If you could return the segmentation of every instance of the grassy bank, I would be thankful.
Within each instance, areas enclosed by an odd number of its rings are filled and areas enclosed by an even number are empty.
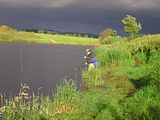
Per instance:
[[[28,95],[27,90],[29,89],[26,85],[22,85],[19,95],[12,99],[7,102],[2,94],[1,96],[1,100],[4,107],[1,108],[2,116],[5,120],[159,120],[160,118],[160,52],[160,35],[158,34],[156,35],[148,35],[140,37],[133,39],[128,39],[118,38],[121,40],[117,40],[110,44],[101,46],[95,49],[95,53],[99,61],[99,65],[96,69],[89,71],[84,71],[82,75],[83,79],[83,90],[78,90],[74,82],[75,81],[64,81],[56,90],[52,97],[37,96],[33,95]]]
[[[88,90],[96,90],[100,88],[101,94],[103,90],[109,96],[103,101],[109,101],[109,106],[108,104],[102,109],[98,113],[96,117],[97,120],[158,120],[160,115],[160,101],[159,103],[160,95],[159,93],[160,89],[159,87],[160,83],[160,35],[158,34],[156,35],[148,35],[134,39],[127,39],[123,41],[118,41],[111,44],[105,45],[95,49],[95,52],[99,60],[99,66],[96,70],[88,72],[83,73],[84,82]],[[95,119],[92,116],[91,119]]]
[[[55,35],[49,34],[36,33],[30,32],[18,31],[14,29],[12,29],[6,26],[0,26],[0,42],[13,42],[28,43],[32,43],[49,44],[65,44],[82,45],[95,45],[99,44],[98,41],[98,39],[94,38],[80,37],[68,36],[64,35],[60,35],[54,34]]]

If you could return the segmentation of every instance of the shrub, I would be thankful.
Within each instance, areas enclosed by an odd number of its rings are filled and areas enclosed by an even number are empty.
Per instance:
[[[100,43],[104,44],[105,43],[105,39],[108,37],[112,36],[116,36],[117,35],[117,31],[110,28],[108,28],[106,29],[100,33],[99,37]]]
[[[121,40],[121,37],[119,36],[109,36],[105,38],[104,37],[103,41],[100,42],[103,44],[112,44],[113,43]]]

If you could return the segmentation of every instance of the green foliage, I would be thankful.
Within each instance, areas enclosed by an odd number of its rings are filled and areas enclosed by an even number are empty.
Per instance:
[[[107,118],[111,120],[116,120],[114,119],[120,120],[121,116],[121,112],[120,112],[116,103],[114,103],[112,99],[110,98],[112,97],[108,97],[107,92],[104,90],[98,89],[96,90],[91,90],[87,92],[86,92],[82,95],[82,99],[80,105],[80,109],[81,119],[84,120],[94,120],[92,119],[99,120],[107,120],[104,118]]]
[[[118,47],[114,49],[109,49],[112,47],[108,46],[107,47],[103,46],[105,47],[96,48],[95,51],[97,57],[99,61],[99,65],[100,67],[104,67],[108,66],[107,67],[113,63],[123,61],[123,60],[128,58],[129,56],[129,55],[126,50],[125,52],[123,49],[119,49]]]
[[[76,85],[73,80],[68,81],[66,80],[62,82],[61,85],[57,86],[56,90],[56,94],[54,96],[54,101],[57,101],[54,103],[61,103],[66,101],[70,101],[75,98],[75,97],[78,93],[78,91],[76,87]]]
[[[160,81],[159,83],[160,69],[159,63],[160,59],[160,52],[159,50],[160,46],[159,41],[160,43],[159,35],[150,35],[146,36],[139,37],[129,42],[123,41],[115,42],[109,45],[105,45],[97,48],[95,50],[96,55],[99,61],[99,68],[95,71],[100,71],[96,73],[92,71],[92,73],[88,72],[84,74],[84,79],[86,85],[87,82],[91,83],[96,80],[98,81],[103,80],[103,86],[94,86],[94,89],[100,89],[106,91],[107,97],[106,101],[113,101],[117,100],[119,105],[112,103],[111,104],[112,107],[105,107],[102,111],[93,113],[98,115],[95,119],[99,120],[100,119],[109,119],[114,120],[118,119],[127,120],[139,120],[143,119],[150,120],[158,120],[160,115],[159,89]],[[112,113],[115,113],[119,116],[117,117]],[[113,97],[115,96],[120,96],[119,98]],[[93,90],[93,87],[89,88]],[[108,102],[107,105],[111,105]],[[112,100],[110,98],[112,95]],[[92,118],[87,118],[90,119]]]
[[[123,62],[128,59],[134,58],[138,63],[139,60],[139,64],[145,63],[149,62],[149,60],[153,52],[159,48],[160,44],[159,36],[158,34],[156,35],[151,35],[142,37],[135,39],[130,42],[128,42],[124,40],[120,40],[119,42],[115,42],[111,44],[106,46],[102,46],[95,49],[95,51],[96,55],[99,60],[99,65],[104,67],[109,66],[113,63],[118,62]],[[153,58],[156,59],[158,58]],[[153,56],[155,56],[154,54]],[[158,56],[158,53],[157,54]]]
[[[92,70],[88,72],[86,71],[87,72],[83,72],[82,77],[83,75],[83,84],[86,85],[84,86],[88,88],[101,87],[105,86],[105,83],[101,76],[102,70],[98,70],[94,69],[96,70]]]
[[[48,97],[36,96],[30,96],[22,91],[17,97],[8,101],[4,100],[3,105],[4,109],[2,115],[5,120],[71,120],[160,120],[160,91],[159,87],[160,83],[160,36],[159,34],[155,35],[148,35],[135,38],[131,41],[128,41],[124,38],[108,37],[110,44],[97,47],[94,51],[99,62],[98,68],[90,71],[83,71],[82,77],[83,79],[83,85],[86,89],[80,92],[77,88],[74,81],[65,81],[57,87],[56,92],[54,95],[54,99]],[[62,42],[65,36],[58,35],[56,36],[51,36],[58,42]],[[34,35],[32,34],[27,34],[27,37]],[[0,107],[0,114],[2,110]],[[19,35],[23,35],[20,32]],[[16,101],[18,96],[18,102]]]
[[[148,86],[135,93],[132,97],[124,99],[121,103],[121,109],[123,109],[123,114],[124,118],[122,119],[131,120],[156,120],[160,119],[160,100],[159,102],[160,97],[158,91],[155,86]]]
[[[157,62],[153,67],[150,74],[149,79],[150,77],[150,84],[155,85],[157,85],[159,88],[160,82],[160,60],[158,64]]]
[[[136,18],[130,15],[126,15],[126,16],[122,21],[122,22],[124,25],[124,31],[130,34],[132,37],[136,35],[142,28],[141,24],[136,22]]]
[[[101,92],[93,91],[89,91],[91,92],[88,92],[83,95],[83,99],[82,99],[80,107],[81,107],[81,114],[84,116],[82,116],[84,120],[90,120],[95,119],[98,113],[106,107],[106,103],[105,99],[106,101],[105,92],[103,95],[101,90]]]
[[[107,36],[109,37],[104,38],[102,42],[100,43],[105,44],[111,44],[115,42],[117,42],[123,39],[119,36]]]
[[[113,116],[112,115],[111,111],[107,109],[105,110],[104,110],[99,114],[97,116],[96,120],[115,120]]]
[[[75,81],[70,80],[72,81],[64,81],[64,83],[63,83],[59,86],[57,87],[56,94],[54,96],[54,114],[58,115],[57,118],[60,114],[62,117],[62,114],[65,115],[67,114],[68,115],[76,114],[78,111],[78,105],[77,107],[79,100],[79,91],[78,91],[75,83],[73,82]]]
[[[138,66],[146,63],[147,62],[147,58],[145,53],[139,52],[137,52],[137,53],[132,56],[132,57],[135,61],[135,66]]]
[[[47,96],[45,97],[39,96],[35,96],[34,93],[31,97],[26,91],[28,87],[29,86],[22,86],[21,91],[20,89],[20,94],[12,99],[7,100],[3,100],[6,101],[2,104],[4,107],[4,109],[2,118],[5,120],[55,120],[59,119],[62,120],[68,118],[67,120],[72,119],[72,120],[78,117],[76,114],[78,109],[79,97],[80,96],[75,84],[73,81],[65,81],[59,86],[58,86],[53,100]]]
[[[157,50],[155,49],[151,51],[148,63],[153,64],[157,64],[155,65],[159,64],[160,58],[160,49]]]
[[[22,119],[29,120],[35,119],[38,120],[45,119],[49,120],[53,118],[54,116],[49,113],[52,113],[53,104],[52,100],[47,97],[43,98],[42,96],[35,96],[34,93],[31,97],[27,92],[29,87],[25,85],[24,85],[20,87],[22,88],[21,89],[18,96],[15,96],[14,98],[7,100],[2,104],[5,108],[3,112],[2,118],[5,120],[24,120]]]
[[[113,36],[117,36],[117,31],[110,28],[108,28],[106,29],[100,33],[99,37],[100,43],[105,44],[107,40],[105,40],[109,37]]]
[[[147,36],[143,34],[136,34],[133,36],[131,36],[127,38],[128,41],[142,37]]]

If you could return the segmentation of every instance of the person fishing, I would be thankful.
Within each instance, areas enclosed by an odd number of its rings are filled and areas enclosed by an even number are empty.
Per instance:
[[[87,66],[88,71],[89,71],[94,68],[97,67],[98,63],[98,61],[94,54],[93,50],[87,49],[86,50],[86,56],[83,57],[85,58],[87,62],[85,63]]]

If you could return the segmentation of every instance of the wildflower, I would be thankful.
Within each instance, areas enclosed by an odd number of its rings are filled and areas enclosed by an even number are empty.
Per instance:
[[[5,112],[5,106],[4,106],[0,108],[0,118],[2,114],[3,113]]]

